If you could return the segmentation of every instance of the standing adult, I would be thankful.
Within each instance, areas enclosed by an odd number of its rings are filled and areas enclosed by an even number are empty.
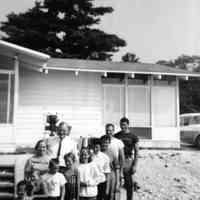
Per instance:
[[[129,127],[129,122],[128,118],[123,117],[120,121],[120,125],[121,131],[115,134],[114,136],[119,139],[123,141],[124,145],[124,149],[125,159],[123,170],[124,178],[124,186],[127,192],[127,200],[132,200],[133,194],[133,175],[135,174],[137,166],[138,160],[138,155],[139,149],[138,144],[139,140],[137,136],[132,132],[131,131]],[[133,154],[134,151],[134,156]]]
[[[77,145],[75,141],[70,137],[71,126],[70,126],[65,122],[60,122],[60,123],[58,126],[57,136],[47,139],[47,147],[50,154],[52,158],[57,158],[59,161],[60,171],[65,168],[65,163],[64,158],[65,154],[69,153],[73,153],[77,160]]]
[[[123,177],[122,169],[124,162],[125,159],[124,154],[124,144],[121,140],[116,138],[115,136],[114,138],[115,126],[113,124],[109,123],[108,125],[107,123],[105,127],[106,135],[110,137],[110,143],[108,148],[114,155],[118,160],[118,161],[120,168],[120,179],[122,183],[122,180],[121,180]]]

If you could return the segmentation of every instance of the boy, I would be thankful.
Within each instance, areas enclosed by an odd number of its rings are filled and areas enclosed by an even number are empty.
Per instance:
[[[59,170],[59,163],[58,159],[51,159],[49,163],[49,172],[43,175],[42,178],[43,181],[46,194],[48,196],[48,200],[64,200],[65,192],[65,185],[66,181],[64,175],[58,172]]]
[[[98,169],[99,169],[102,178],[101,183],[98,184],[98,191],[97,200],[106,200],[106,196],[108,195],[109,187],[109,176],[111,172],[110,165],[110,160],[108,156],[105,153],[101,152],[101,143],[100,139],[96,139],[94,142],[94,153],[93,160],[96,164]]]

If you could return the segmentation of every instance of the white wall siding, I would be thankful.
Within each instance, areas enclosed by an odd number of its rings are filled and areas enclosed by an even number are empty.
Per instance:
[[[75,76],[74,72],[67,72],[51,71],[47,74],[44,74],[28,70],[20,70],[20,79],[19,106],[17,116],[17,125],[16,140],[17,144],[28,144],[32,143],[43,136],[45,119],[45,115],[48,113],[58,113],[61,119],[66,121],[72,125],[72,134],[76,137],[83,135],[90,135],[101,134],[102,117],[102,87],[100,78],[100,74],[90,73],[80,73],[79,76]]]

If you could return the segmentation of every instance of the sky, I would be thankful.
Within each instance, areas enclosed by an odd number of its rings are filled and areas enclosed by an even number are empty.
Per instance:
[[[127,41],[127,45],[125,48],[121,48],[119,52],[114,55],[113,59],[117,61],[120,60],[121,56],[127,52],[135,53],[139,57],[142,62],[148,62],[152,63],[161,60],[165,60],[174,59],[182,54],[193,55],[200,55],[200,24],[199,26],[200,13],[198,9],[200,9],[200,0],[96,0],[96,5],[112,6],[115,11],[111,14],[107,14],[103,17],[99,27],[106,32],[116,34]],[[6,20],[6,15],[11,12],[19,13],[24,11],[33,6],[35,0],[0,0],[0,21]]]

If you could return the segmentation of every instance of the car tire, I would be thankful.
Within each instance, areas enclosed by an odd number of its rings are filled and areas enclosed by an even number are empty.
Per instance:
[[[200,135],[198,135],[195,140],[195,146],[200,149]]]

